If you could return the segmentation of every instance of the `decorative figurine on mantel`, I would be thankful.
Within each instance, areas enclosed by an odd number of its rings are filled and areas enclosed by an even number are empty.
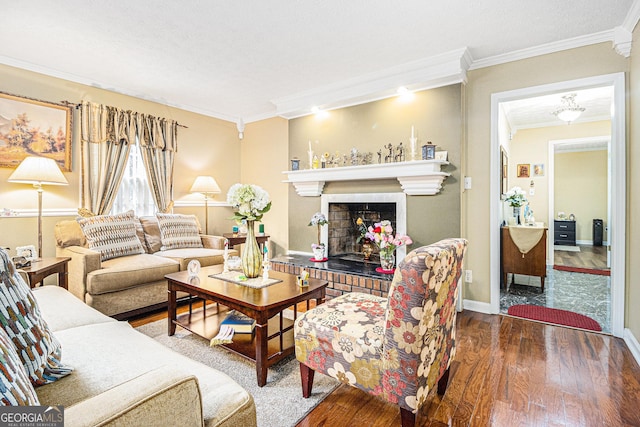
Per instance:
[[[389,163],[393,162],[393,146],[390,142],[389,144],[383,147],[388,150],[388,154],[386,155],[385,156],[385,163]]]
[[[378,164],[381,164],[382,162],[382,151],[381,149],[377,151],[378,159]]]
[[[394,158],[394,162],[401,162],[405,160],[404,150],[402,142],[400,142],[398,146],[396,148],[396,154]]]

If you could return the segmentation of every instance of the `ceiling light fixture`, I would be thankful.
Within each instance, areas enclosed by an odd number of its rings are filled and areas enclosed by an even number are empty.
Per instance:
[[[575,121],[585,110],[585,108],[579,106],[575,101],[576,93],[565,95],[561,97],[562,106],[552,113],[552,114],[556,116],[561,120],[565,121],[568,123]]]

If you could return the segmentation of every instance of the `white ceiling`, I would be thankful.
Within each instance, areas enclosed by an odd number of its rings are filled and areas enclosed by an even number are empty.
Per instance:
[[[454,0],[435,2],[416,0],[393,2],[385,0],[266,1],[250,0],[223,1],[127,0],[96,1],[0,0],[0,62],[154,101],[227,120],[248,122],[274,116],[293,117],[306,114],[314,104],[327,109],[390,96],[399,85],[420,89],[463,80],[468,69],[604,41],[614,42],[612,47],[628,57],[632,31],[640,15],[639,0]]]
[[[514,133],[522,129],[564,125],[568,123],[559,119],[552,113],[562,107],[561,97],[568,94],[575,94],[575,103],[586,110],[573,123],[582,123],[610,119],[612,112],[614,92],[613,86],[606,86],[560,93],[500,103],[510,128]]]

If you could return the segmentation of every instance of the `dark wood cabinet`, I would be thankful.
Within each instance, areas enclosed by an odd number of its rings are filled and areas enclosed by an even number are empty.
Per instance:
[[[540,277],[542,292],[544,292],[544,283],[546,276],[547,238],[547,228],[544,229],[542,238],[539,241],[528,253],[522,255],[518,246],[514,243],[509,231],[509,227],[502,227],[501,232],[501,255],[502,263],[503,285],[508,290],[508,274],[520,274]]]
[[[554,220],[554,245],[567,245],[576,246],[576,222],[571,220]]]

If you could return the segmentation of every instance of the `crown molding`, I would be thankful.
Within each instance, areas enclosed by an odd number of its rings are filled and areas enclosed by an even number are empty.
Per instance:
[[[634,0],[634,1],[630,9],[621,26],[629,32],[633,32],[636,26],[640,19],[640,0]]]
[[[157,98],[136,92],[127,88],[115,87],[109,84],[96,81],[70,73],[65,72],[5,56],[0,55],[0,64],[6,65],[60,79],[77,83],[112,92],[117,93],[183,110],[234,123],[238,121],[239,117],[232,116],[187,105],[172,102],[163,98]],[[275,114],[270,115],[272,118]]]
[[[277,115],[289,119],[311,114],[311,107],[316,106],[322,110],[331,110],[397,96],[397,88],[403,86],[412,91],[416,91],[458,83],[466,82],[466,72],[473,59],[466,47],[436,56],[406,63],[379,71],[299,93],[294,95],[275,99],[271,101],[275,106]]]
[[[614,33],[613,46],[616,52],[626,58],[630,57],[632,45],[632,32],[621,26],[614,28]]]
[[[567,50],[614,40],[614,29],[592,34],[563,40],[532,47],[473,61],[469,70],[473,70],[502,64]]]

